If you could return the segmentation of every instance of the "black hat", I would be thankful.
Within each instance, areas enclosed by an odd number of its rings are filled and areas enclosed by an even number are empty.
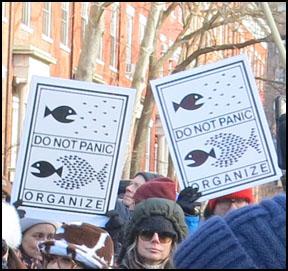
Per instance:
[[[140,221],[140,222],[137,226],[137,233],[139,233],[143,231],[148,231],[160,233],[163,232],[169,233],[174,236],[177,237],[177,233],[175,230],[173,225],[171,221],[160,215],[158,215],[154,216],[148,217]]]

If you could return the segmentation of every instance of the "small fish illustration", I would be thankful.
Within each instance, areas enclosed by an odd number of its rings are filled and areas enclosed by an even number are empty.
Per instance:
[[[190,152],[186,155],[185,160],[191,160],[195,162],[186,166],[193,167],[197,167],[205,163],[209,156],[216,158],[215,152],[213,148],[212,148],[210,152],[208,153],[202,150],[194,150]]]
[[[212,137],[206,141],[205,145],[210,145],[219,149],[221,152],[216,162],[212,164],[213,166],[223,168],[221,167],[226,167],[230,166],[239,161],[239,160],[245,153],[248,149],[250,147],[259,153],[261,153],[261,146],[257,137],[255,128],[252,128],[248,139],[243,138],[237,135],[230,133],[221,133],[216,135]]]
[[[86,160],[75,155],[66,156],[60,158],[56,160],[60,162],[65,166],[66,174],[59,180],[54,180],[54,183],[61,188],[67,190],[71,190],[80,189],[85,186],[93,182],[98,181],[101,190],[105,190],[105,183],[107,183],[108,169],[108,164],[106,163],[101,170],[97,172]]]
[[[60,167],[60,168],[56,170],[53,165],[46,161],[37,161],[39,162],[35,162],[31,167],[35,168],[40,172],[31,172],[34,176],[44,178],[44,177],[48,177],[56,173],[61,177],[63,168],[64,167]]]
[[[184,109],[189,110],[195,110],[199,108],[203,105],[203,103],[196,105],[196,102],[204,97],[199,94],[191,93],[193,94],[189,94],[182,99],[180,103],[180,104],[173,102],[173,106],[176,113],[180,106],[181,107]]]
[[[68,106],[62,106],[55,108],[52,112],[46,105],[44,116],[45,117],[51,114],[54,118],[56,120],[63,123],[69,123],[74,121],[74,120],[66,118],[68,117],[77,114],[74,109]]]

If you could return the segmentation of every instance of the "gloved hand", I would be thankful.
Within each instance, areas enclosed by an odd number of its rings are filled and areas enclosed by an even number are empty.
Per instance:
[[[107,216],[110,218],[106,224],[105,227],[107,230],[115,230],[113,229],[121,228],[124,224],[125,223],[123,219],[120,216],[118,212],[114,210],[111,210],[107,212],[106,215]]]
[[[201,206],[201,203],[200,202],[196,202],[196,200],[200,198],[202,194],[201,192],[198,192],[198,188],[187,187],[181,191],[177,199],[177,203],[180,205],[184,212],[184,213],[192,215],[199,215],[199,210],[195,207]]]

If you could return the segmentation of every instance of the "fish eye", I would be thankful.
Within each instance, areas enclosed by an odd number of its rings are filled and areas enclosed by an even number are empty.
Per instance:
[[[38,163],[37,162],[36,167],[40,167],[40,163]]]
[[[72,110],[70,109],[69,108],[68,113],[72,113]]]

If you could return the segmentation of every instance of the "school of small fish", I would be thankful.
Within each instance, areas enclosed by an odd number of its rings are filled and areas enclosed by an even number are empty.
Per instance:
[[[247,150],[249,146],[255,149],[259,153],[261,153],[260,145],[254,128],[252,128],[249,138],[245,139],[239,136],[229,133],[220,133],[212,137],[206,141],[205,145],[211,145],[221,150],[220,154],[218,157],[216,162],[212,163],[213,166],[223,168],[221,167],[226,167],[230,166],[239,161],[239,158],[241,158]]]
[[[101,190],[104,190],[104,185],[106,181],[108,172],[107,170],[108,164],[106,163],[102,169],[97,173],[90,164],[85,160],[75,155],[66,156],[60,158],[56,160],[63,163],[64,167],[68,169],[68,174],[64,174],[66,175],[60,179],[54,181],[54,183],[64,189],[69,190],[79,189],[84,186],[96,180],[99,182]]]

